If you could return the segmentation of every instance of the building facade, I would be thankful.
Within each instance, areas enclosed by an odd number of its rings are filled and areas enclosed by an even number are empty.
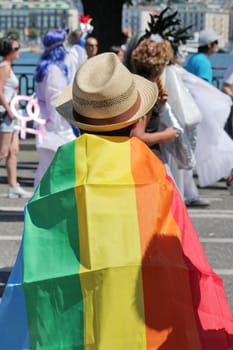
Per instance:
[[[192,25],[190,31],[196,39],[196,33],[207,28],[213,28],[221,37],[219,46],[223,48],[229,45],[229,43],[233,38],[233,19],[232,19],[233,10],[231,11],[225,6],[215,4],[199,3],[192,3],[181,4],[177,3],[172,9],[178,11],[178,15],[181,20],[182,26],[186,27],[187,26]],[[123,26],[123,30],[135,34],[146,29],[148,26],[148,22],[150,18],[149,14],[154,11],[159,12],[167,5],[159,5],[161,6],[148,7],[142,6],[124,7],[122,20]]]
[[[51,2],[45,1],[25,1],[15,0],[10,2],[3,0],[0,3],[0,31],[3,35],[13,29],[18,29],[20,36],[20,40],[25,41],[32,30],[36,30],[39,38],[48,30],[56,28],[68,28],[72,30],[78,27],[78,10],[71,6],[70,1],[55,1]]]

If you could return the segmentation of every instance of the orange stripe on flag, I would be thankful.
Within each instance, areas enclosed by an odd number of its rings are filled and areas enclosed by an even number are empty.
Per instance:
[[[184,258],[180,240],[180,230],[173,217],[171,210],[171,205],[173,197],[173,186],[166,178],[165,168],[161,161],[151,152],[148,152],[148,148],[142,144],[141,151],[134,152],[134,144],[136,140],[132,138],[132,150],[131,154],[133,175],[136,186],[137,207],[138,213],[141,244],[143,289],[144,297],[144,315],[139,309],[140,318],[145,319],[146,327],[147,349],[159,349],[168,350],[178,349],[201,350],[201,347],[194,314],[189,278],[189,272]],[[145,165],[134,171],[136,162]],[[143,158],[138,161],[138,157]]]

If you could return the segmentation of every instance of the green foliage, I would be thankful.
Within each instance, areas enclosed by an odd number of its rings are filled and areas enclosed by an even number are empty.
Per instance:
[[[35,28],[27,28],[25,31],[25,35],[29,37],[28,38],[32,39],[36,39],[39,35],[38,30]]]
[[[6,36],[12,35],[17,39],[15,40],[19,40],[20,34],[20,30],[16,28],[11,28],[6,34]]]

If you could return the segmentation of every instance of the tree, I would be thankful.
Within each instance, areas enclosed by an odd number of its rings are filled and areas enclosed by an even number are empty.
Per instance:
[[[99,52],[103,52],[108,51],[110,47],[114,45],[118,46],[126,42],[127,37],[122,32],[122,11],[124,3],[130,5],[134,4],[132,0],[82,0],[83,7],[85,15],[89,15],[92,19],[91,24],[95,27],[91,35],[95,36],[98,40],[99,44]],[[147,2],[151,2],[150,0]]]
[[[39,36],[38,31],[36,28],[27,28],[25,32],[29,39],[34,40]]]
[[[14,36],[16,40],[19,40],[20,36],[20,30],[17,28],[11,28],[8,32],[7,30],[6,36],[12,35],[13,36]]]

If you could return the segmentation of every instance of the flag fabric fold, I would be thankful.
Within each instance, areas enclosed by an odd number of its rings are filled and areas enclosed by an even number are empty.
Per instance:
[[[226,350],[233,345],[233,321],[221,280],[213,271],[208,262],[182,200],[172,181],[166,174],[165,167],[143,143],[136,138],[114,137],[102,137],[84,134],[76,140],[61,147],[25,209],[25,220],[22,244],[14,267],[5,290],[0,309],[0,350],[53,350],[57,349],[78,350],[150,350],[154,349],[165,350]]]

